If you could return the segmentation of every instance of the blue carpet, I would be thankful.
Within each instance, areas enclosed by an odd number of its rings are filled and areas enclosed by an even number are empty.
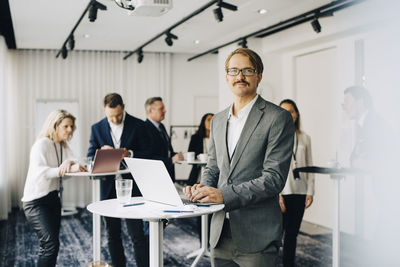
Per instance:
[[[8,221],[0,221],[0,266],[30,266],[34,266],[37,259],[38,243],[38,239],[27,223],[22,211],[14,210],[10,215]],[[62,217],[60,237],[60,251],[58,257],[57,266],[86,266],[91,261],[92,255],[92,215],[85,209],[81,209],[77,215]],[[165,266],[190,266],[194,258],[186,260],[186,255],[200,247],[195,218],[183,219],[171,220],[164,232],[164,254]],[[300,234],[298,240],[298,245],[296,263],[297,266],[305,267],[312,266],[331,266],[331,239],[329,235],[311,236]],[[124,234],[123,237],[128,266],[135,266],[135,262],[133,252],[133,248],[128,236]],[[109,253],[106,244],[105,232],[102,230],[102,259],[111,262]],[[203,258],[198,265],[200,267],[207,267],[211,266],[208,258]]]

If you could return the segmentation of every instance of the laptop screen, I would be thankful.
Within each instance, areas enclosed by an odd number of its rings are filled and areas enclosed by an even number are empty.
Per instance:
[[[124,158],[132,175],[144,198],[148,200],[176,206],[183,206],[183,203],[163,162],[159,160],[153,160],[130,158]]]
[[[93,166],[91,173],[104,173],[115,172],[119,170],[120,163],[122,159],[123,151],[125,150],[121,149],[99,149],[98,151],[97,149],[95,156]]]

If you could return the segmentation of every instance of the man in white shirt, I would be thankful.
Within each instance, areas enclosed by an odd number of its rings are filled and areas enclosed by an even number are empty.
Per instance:
[[[87,156],[93,158],[97,149],[105,149],[124,148],[124,157],[128,157],[149,158],[151,149],[150,141],[143,121],[128,114],[124,109],[125,108],[121,95],[112,93],[105,96],[104,101],[105,118],[93,125],[91,130],[90,145]],[[144,235],[142,220],[125,219],[129,234],[134,244],[135,256],[137,266],[142,267],[147,267],[149,263],[149,258],[148,237]],[[124,254],[121,236],[121,220],[117,218],[104,217],[106,227],[108,235],[108,245],[110,252],[113,266],[126,266],[126,259]],[[109,176],[101,180],[101,200],[116,198],[115,185],[114,177]],[[142,196],[134,181],[132,196]],[[122,177],[128,179],[133,179],[129,173]]]
[[[257,88],[262,78],[263,66],[261,59],[254,51],[244,48],[239,48],[230,54],[225,63],[226,80],[234,96],[234,101],[231,106],[213,117],[209,145],[208,163],[202,175],[201,184],[185,187],[185,193],[192,201],[224,203],[225,209],[214,214],[211,221],[210,236],[211,258],[212,266],[234,266],[275,267],[277,263],[278,249],[281,243],[282,227],[282,216],[278,202],[279,195],[285,184],[289,168],[293,146],[294,126],[290,113],[283,109],[265,100],[257,94]]]

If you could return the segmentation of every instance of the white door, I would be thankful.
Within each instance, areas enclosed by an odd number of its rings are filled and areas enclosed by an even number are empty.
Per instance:
[[[343,89],[336,86],[337,82],[337,68],[336,57],[337,50],[335,47],[300,55],[295,58],[295,84],[296,100],[301,116],[301,127],[311,137],[314,166],[326,166],[328,162],[336,157],[337,138],[340,131],[340,118],[341,112],[340,107],[343,91]],[[304,219],[310,222],[325,226],[331,228],[333,220],[332,211],[334,201],[332,188],[333,184],[327,175],[315,175],[315,190],[314,203],[305,213]]]

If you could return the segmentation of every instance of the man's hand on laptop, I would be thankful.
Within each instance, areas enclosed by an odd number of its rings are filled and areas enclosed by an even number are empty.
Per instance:
[[[107,145],[105,145],[100,148],[102,149],[114,149],[114,147]]]
[[[185,195],[193,202],[206,203],[223,203],[224,199],[223,200],[222,192],[218,189],[213,187],[207,186],[200,184],[194,184],[196,185],[184,187],[184,191]]]
[[[124,150],[122,157],[122,159],[125,157],[131,157],[131,155],[130,151],[125,148],[123,148]]]

